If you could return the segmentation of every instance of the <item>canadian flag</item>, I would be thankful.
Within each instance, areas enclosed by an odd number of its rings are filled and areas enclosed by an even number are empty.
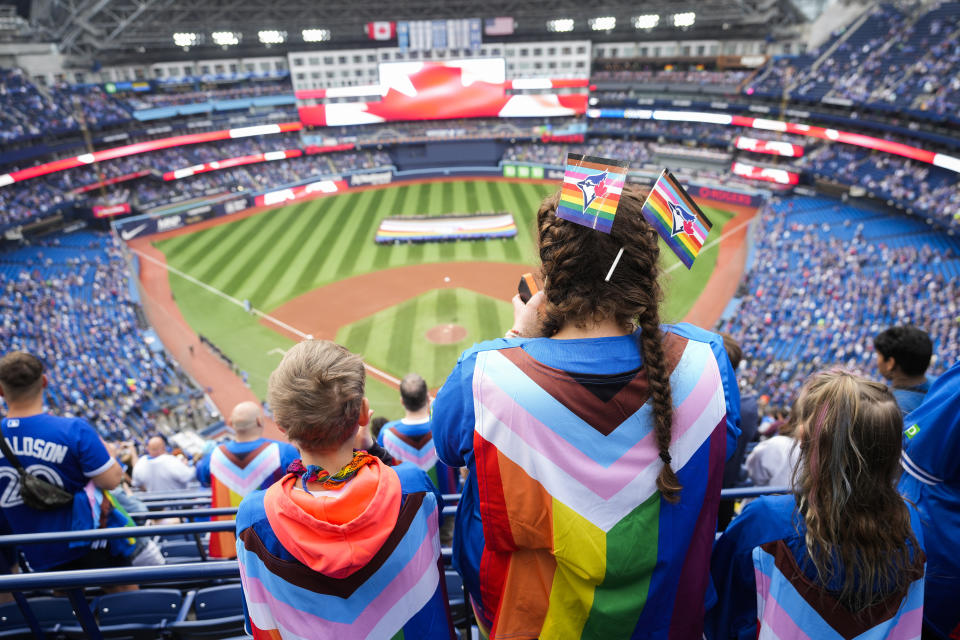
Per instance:
[[[366,23],[366,32],[369,38],[376,40],[390,40],[396,37],[396,23],[391,21],[375,21]]]

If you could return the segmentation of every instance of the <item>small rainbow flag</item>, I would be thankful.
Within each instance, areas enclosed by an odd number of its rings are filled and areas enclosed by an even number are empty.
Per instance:
[[[570,153],[568,157],[561,197],[557,212],[557,217],[609,234],[616,213],[627,172],[628,162],[624,161]]]
[[[668,170],[664,169],[658,178],[642,208],[642,212],[645,218],[658,232],[689,270],[701,249],[712,226],[711,222],[686,192],[677,180]]]

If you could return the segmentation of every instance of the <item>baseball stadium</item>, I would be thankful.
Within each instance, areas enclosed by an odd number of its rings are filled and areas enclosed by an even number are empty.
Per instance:
[[[357,0],[348,10],[328,3],[154,0],[16,0],[0,6],[0,506],[0,635],[12,638],[717,638],[960,638],[960,570],[955,551],[960,494],[960,192],[960,1],[813,0],[551,3]]]

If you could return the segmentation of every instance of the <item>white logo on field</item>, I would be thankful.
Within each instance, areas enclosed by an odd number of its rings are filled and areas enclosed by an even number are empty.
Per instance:
[[[142,224],[128,231],[123,229],[120,234],[123,240],[127,241],[135,237],[141,233],[147,226],[147,224]]]
[[[177,228],[182,225],[182,219],[180,215],[171,215],[157,220],[157,230],[160,232]]]

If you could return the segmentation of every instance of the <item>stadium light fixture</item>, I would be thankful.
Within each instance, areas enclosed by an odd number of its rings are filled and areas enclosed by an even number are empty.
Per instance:
[[[179,47],[189,47],[197,43],[197,34],[190,32],[179,32],[173,34],[173,40],[175,45]]]
[[[656,14],[646,14],[634,17],[634,27],[639,30],[646,29],[653,29],[659,24],[660,16]]]
[[[326,29],[311,28],[311,29],[302,29],[302,37],[305,42],[321,42],[330,40],[331,36],[330,30]]]
[[[613,16],[604,16],[591,19],[589,22],[591,29],[595,31],[610,31],[616,28],[616,18]]]
[[[553,32],[570,32],[574,30],[575,22],[573,18],[560,18],[547,21],[547,30]]]
[[[238,45],[240,40],[238,34],[234,32],[223,31],[212,32],[211,37],[215,44],[225,47],[232,45]]]
[[[285,42],[287,34],[285,31],[273,30],[260,30],[258,33],[258,37],[261,43],[266,45],[279,44]]]
[[[673,15],[673,22],[675,27],[682,28],[693,26],[695,22],[696,16],[695,12],[681,12]]]

